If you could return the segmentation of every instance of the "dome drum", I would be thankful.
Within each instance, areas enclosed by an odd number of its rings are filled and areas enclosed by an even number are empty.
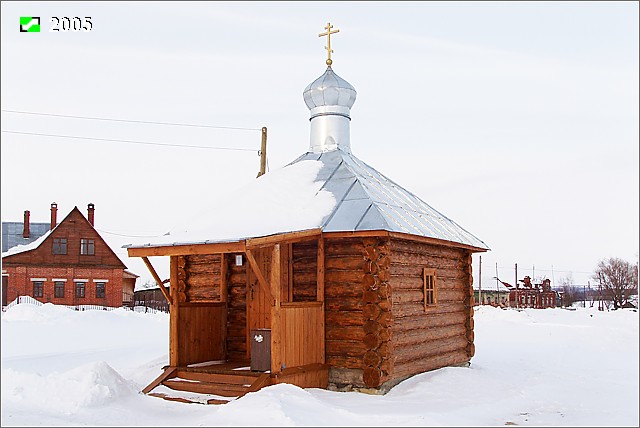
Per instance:
[[[350,119],[340,114],[331,113],[324,115],[316,116],[311,120],[310,139],[310,151],[314,153],[322,153],[338,149],[338,148],[347,153],[351,153],[350,144]]]

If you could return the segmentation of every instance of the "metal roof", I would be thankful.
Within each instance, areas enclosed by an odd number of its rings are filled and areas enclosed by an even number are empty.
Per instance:
[[[26,245],[36,240],[50,230],[50,223],[38,223],[30,222],[29,226],[30,234],[30,238],[24,238],[23,236],[24,222],[2,222],[2,253],[3,253],[18,245]]]
[[[339,149],[323,153],[306,153],[294,161],[289,165],[306,160],[315,160],[324,163],[315,181],[324,181],[322,189],[331,192],[337,201],[334,210],[324,221],[321,227],[323,232],[382,230],[404,233],[459,243],[485,249],[490,249],[485,243],[453,221],[427,204],[418,197],[351,154]]]
[[[264,175],[243,190],[244,194],[260,189],[259,195],[270,196],[272,204],[264,205],[261,210],[245,210],[246,206],[239,203],[232,203],[205,210],[204,215],[188,223],[184,232],[171,232],[150,242],[124,245],[131,248],[171,246],[189,244],[202,244],[233,241],[320,228],[324,232],[389,231],[442,240],[482,249],[489,249],[485,243],[427,204],[418,197],[383,175],[345,150],[336,149],[322,153],[307,152],[283,168]],[[289,212],[301,213],[324,205],[317,202],[326,199],[328,192],[335,202],[315,220],[309,217],[308,221],[285,223],[256,229],[252,226],[265,218],[271,218],[284,211],[275,212],[273,207]],[[304,162],[321,163],[311,186],[301,188],[310,193],[306,196],[298,193],[292,199],[286,196],[290,193],[278,188],[268,186],[299,180],[297,164]],[[264,180],[274,173],[278,174],[279,180],[273,181],[266,186]],[[241,219],[237,216],[238,210],[254,217]],[[227,232],[227,228],[235,229],[235,225],[241,227],[232,234]],[[245,197],[241,197],[240,202],[248,203]],[[221,228],[215,225],[226,225]],[[230,221],[237,223],[230,225]]]

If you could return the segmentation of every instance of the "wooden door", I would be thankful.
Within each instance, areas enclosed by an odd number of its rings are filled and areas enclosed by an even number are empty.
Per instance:
[[[250,266],[247,273],[247,333],[249,337],[251,330],[258,329],[271,329],[271,305],[268,296],[260,285],[256,276]],[[271,248],[255,249],[253,253],[258,266],[261,271],[263,276],[268,279],[271,271]]]

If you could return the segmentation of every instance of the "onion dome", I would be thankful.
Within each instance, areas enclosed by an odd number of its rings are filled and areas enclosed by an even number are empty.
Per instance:
[[[343,107],[349,110],[353,105],[356,98],[356,91],[353,86],[339,76],[332,70],[331,66],[328,66],[324,74],[315,80],[304,89],[303,94],[304,100],[308,108],[311,110],[318,107],[331,106]],[[347,117],[349,112],[347,111]]]

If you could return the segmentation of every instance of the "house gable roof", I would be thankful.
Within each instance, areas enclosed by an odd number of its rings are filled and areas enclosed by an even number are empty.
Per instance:
[[[70,211],[68,215],[53,228],[35,241],[26,245],[19,245],[10,249],[1,255],[4,260],[10,261],[11,256],[16,256],[24,253],[36,251],[46,246],[44,244],[59,235],[61,230],[65,229],[69,223],[77,221],[84,222],[90,234],[82,237],[89,239],[94,239],[101,243],[108,251],[112,257],[114,264],[126,270],[126,266],[122,261],[100,235],[84,216],[76,206]],[[95,247],[98,248],[98,242]]]

